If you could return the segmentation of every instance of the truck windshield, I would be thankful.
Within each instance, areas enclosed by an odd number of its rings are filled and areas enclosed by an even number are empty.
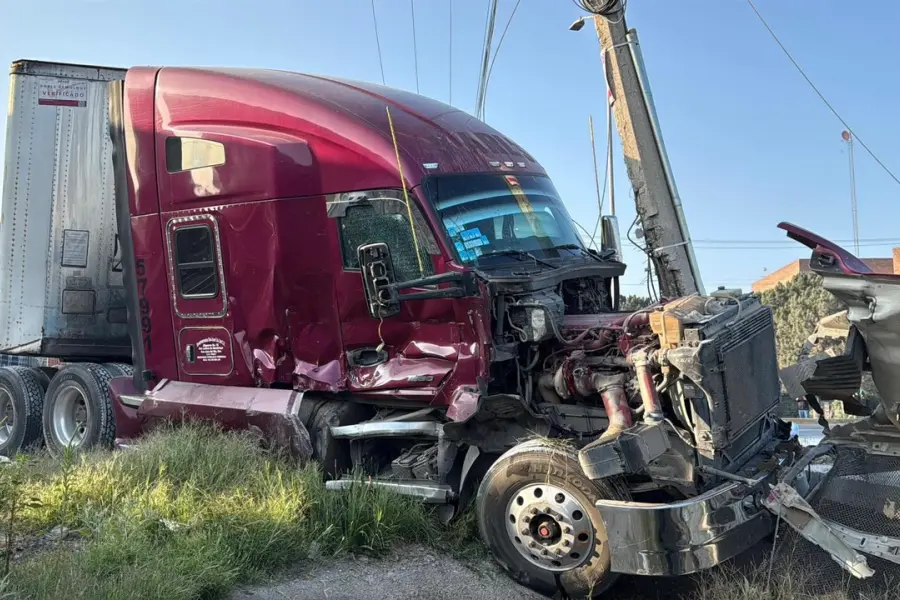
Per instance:
[[[571,219],[549,178],[545,176],[493,174],[466,174],[429,177],[423,184],[426,193],[434,205],[450,240],[455,248],[460,260],[466,263],[472,263],[482,256],[527,253],[539,258],[552,258],[569,255],[583,247]]]

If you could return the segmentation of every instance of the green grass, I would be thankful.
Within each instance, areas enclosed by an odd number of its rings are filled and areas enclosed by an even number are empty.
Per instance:
[[[428,509],[416,501],[375,488],[357,486],[344,493],[326,492],[318,469],[267,453],[252,435],[224,434],[205,426],[190,426],[152,434],[140,442],[137,450],[86,455],[65,463],[38,456],[23,463],[19,497],[30,505],[17,510],[18,535],[34,535],[60,525],[83,532],[85,542],[75,547],[68,543],[13,564],[4,591],[22,599],[211,599],[224,597],[236,584],[257,581],[290,566],[352,552],[381,553],[401,542],[422,544],[458,554],[482,555],[475,537],[473,518],[466,516],[450,527],[442,527]]]
[[[357,486],[343,493],[327,492],[318,469],[266,452],[251,434],[222,433],[208,426],[193,425],[157,432],[144,438],[133,451],[105,452],[57,460],[39,454],[0,468],[0,531],[5,531],[11,498],[16,497],[15,527],[17,536],[38,536],[60,525],[82,532],[81,542],[53,544],[26,559],[13,562],[10,574],[0,582],[0,600],[156,600],[211,600],[224,597],[239,584],[257,582],[290,568],[301,567],[350,553],[378,555],[400,545],[414,543],[470,560],[488,558],[478,539],[473,511],[443,527],[429,509],[416,501],[380,489]],[[745,570],[717,569],[699,576],[680,597],[687,600],[847,600],[847,594],[818,596],[804,592],[809,586],[777,572],[769,585],[765,565]]]

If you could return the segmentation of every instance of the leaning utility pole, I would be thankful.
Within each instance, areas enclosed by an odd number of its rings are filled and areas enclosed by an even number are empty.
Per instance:
[[[679,198],[665,150],[641,56],[636,31],[627,29],[622,11],[620,7],[610,19],[594,15],[594,22],[601,45],[607,82],[614,98],[613,110],[618,133],[622,142],[628,175],[633,187],[637,209],[647,246],[656,267],[662,295],[670,297],[705,293]]]

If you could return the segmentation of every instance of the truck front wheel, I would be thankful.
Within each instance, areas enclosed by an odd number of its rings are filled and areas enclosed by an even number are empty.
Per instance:
[[[595,597],[611,586],[617,576],[610,571],[610,554],[605,527],[594,504],[595,500],[621,498],[622,494],[599,482],[592,481],[583,475],[575,451],[566,447],[535,440],[520,444],[502,456],[488,471],[479,488],[476,505],[481,536],[499,562],[519,583],[545,594],[563,593],[572,598]]]
[[[84,450],[94,447],[112,448],[115,441],[115,424],[112,400],[108,386],[112,374],[101,365],[89,363],[67,365],[52,378],[46,393],[43,416],[44,437],[51,454],[60,455],[68,446],[75,450]]]

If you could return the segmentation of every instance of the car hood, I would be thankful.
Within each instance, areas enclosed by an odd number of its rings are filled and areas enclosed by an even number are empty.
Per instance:
[[[888,419],[900,428],[900,345],[900,275],[874,272],[861,260],[843,248],[811,232],[789,223],[780,223],[779,227],[787,232],[788,236],[809,248],[812,252],[809,269],[823,277],[823,287],[848,306],[847,318],[864,340],[874,382],[879,391],[880,401]]]

